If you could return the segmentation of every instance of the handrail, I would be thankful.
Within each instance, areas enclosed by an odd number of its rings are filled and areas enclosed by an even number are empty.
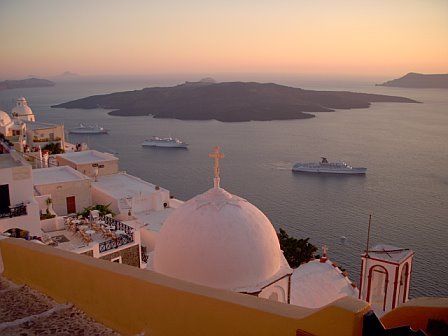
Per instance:
[[[134,241],[134,235],[133,228],[117,220],[107,216],[103,216],[99,218],[104,221],[107,225],[111,226],[115,226],[115,229],[126,233],[117,237],[118,238],[108,240],[99,244],[99,253],[103,253],[110,250],[115,249],[121,246],[135,242]]]
[[[22,203],[19,203],[18,205],[11,207],[8,209],[1,211],[0,212],[0,218],[5,218],[10,217],[8,218],[16,217],[24,215],[27,215],[27,209],[26,204]]]

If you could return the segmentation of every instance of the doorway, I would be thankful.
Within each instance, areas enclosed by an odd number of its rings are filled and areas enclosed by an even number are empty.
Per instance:
[[[66,198],[67,212],[67,214],[76,213],[76,205],[75,196],[71,196]]]
[[[0,185],[0,213],[9,213],[10,200],[9,191],[9,185],[7,184],[3,185]]]

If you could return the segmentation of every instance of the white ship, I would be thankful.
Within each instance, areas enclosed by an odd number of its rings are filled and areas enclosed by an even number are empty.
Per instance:
[[[351,166],[344,162],[330,162],[324,157],[322,157],[322,161],[317,163],[297,163],[293,166],[292,171],[297,172],[322,173],[345,174],[365,174],[368,168],[356,168]]]
[[[89,125],[84,125],[80,123],[78,127],[74,128],[69,130],[69,133],[78,134],[104,134],[108,133],[108,130],[101,127],[97,125],[93,126]]]
[[[154,136],[149,139],[146,139],[142,144],[142,146],[158,147],[173,148],[187,148],[188,144],[176,138],[170,137],[166,138],[162,138],[155,136]]]

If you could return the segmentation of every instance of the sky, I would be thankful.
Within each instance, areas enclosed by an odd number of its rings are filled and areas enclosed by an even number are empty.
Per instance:
[[[410,72],[431,73],[448,73],[448,0],[177,0],[75,0],[0,0],[0,79],[15,79],[30,76],[52,76],[68,71],[83,75],[106,75],[253,73],[303,74],[355,76],[389,76],[393,78]]]

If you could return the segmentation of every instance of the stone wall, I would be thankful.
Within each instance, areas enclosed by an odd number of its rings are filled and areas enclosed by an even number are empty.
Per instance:
[[[113,259],[121,256],[123,265],[124,264],[126,264],[131,266],[140,267],[139,245],[135,245],[128,248],[113,252],[104,256],[103,256],[99,258],[105,260],[109,260],[109,261]]]
[[[92,257],[93,257],[93,250],[91,250],[87,251],[79,254],[86,255]]]

